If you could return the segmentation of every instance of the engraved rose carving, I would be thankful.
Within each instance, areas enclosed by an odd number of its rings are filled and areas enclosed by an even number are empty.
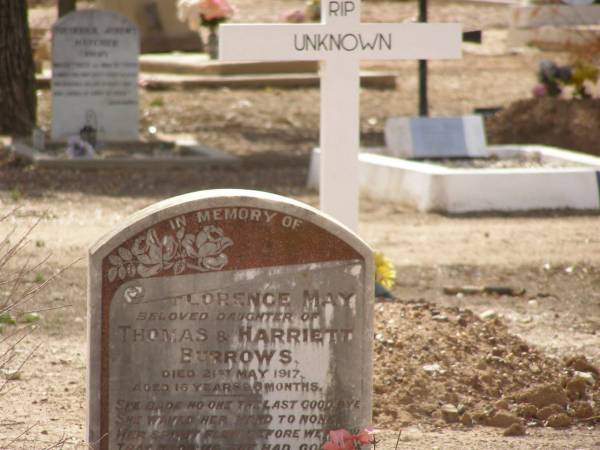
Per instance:
[[[171,271],[176,275],[183,273],[187,269],[206,271],[220,270],[229,262],[224,250],[233,245],[233,241],[225,235],[222,229],[213,225],[203,227],[198,234],[186,233],[184,228],[178,229],[175,235],[169,234],[159,237],[155,229],[151,229],[145,234],[136,238],[130,248],[119,247],[115,253],[108,256],[111,267],[108,272],[108,279],[112,282],[118,278],[121,280],[138,275],[142,277],[149,277],[154,276],[162,272]]]
[[[198,265],[208,270],[220,270],[227,264],[228,260],[227,256],[222,252],[227,248],[234,244],[230,238],[224,236],[222,229],[211,225],[206,227],[197,235],[195,244],[197,249]]]

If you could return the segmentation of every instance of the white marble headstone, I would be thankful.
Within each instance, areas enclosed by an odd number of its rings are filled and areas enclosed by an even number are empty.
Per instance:
[[[125,17],[115,12],[89,9],[73,12],[57,21],[52,29],[52,121],[51,134],[53,140],[65,141],[71,136],[78,135],[80,130],[86,125],[97,129],[97,141],[134,141],[138,139],[138,73],[139,39],[137,27]]]
[[[488,156],[486,140],[482,117],[478,115],[471,115],[459,117],[441,117],[437,118],[425,117],[399,117],[389,118],[385,127],[385,141],[386,145],[385,154],[400,158],[445,158],[468,157],[484,157]]]
[[[88,439],[94,450],[123,449],[320,449],[328,430],[342,428],[353,430],[370,425],[372,408],[372,356],[374,267],[371,249],[352,232],[313,208],[283,197],[251,191],[225,190],[199,192],[169,199],[136,214],[90,250],[88,325],[89,332]]]

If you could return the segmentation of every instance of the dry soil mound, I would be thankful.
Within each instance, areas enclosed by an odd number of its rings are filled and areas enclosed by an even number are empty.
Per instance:
[[[507,428],[514,424],[542,425],[564,427],[580,421],[592,421],[600,415],[599,372],[582,357],[574,357],[562,362],[548,357],[509,332],[504,324],[496,318],[481,319],[470,311],[456,308],[444,309],[422,301],[406,303],[383,303],[376,306],[375,354],[375,394],[374,421],[379,426],[402,426],[417,422],[435,425],[443,425],[456,422],[468,426],[474,423]]]
[[[570,100],[545,97],[545,98],[520,100],[513,103],[507,108],[491,117],[486,122],[486,131],[489,143],[494,144],[543,144],[576,150],[600,156],[600,100],[595,99],[575,100]]]

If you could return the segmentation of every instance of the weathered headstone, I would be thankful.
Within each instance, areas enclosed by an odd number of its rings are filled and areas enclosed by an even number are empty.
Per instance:
[[[487,157],[488,153],[483,122],[481,116],[476,115],[456,117],[396,117],[388,119],[384,130],[386,146],[384,153],[398,158],[438,158],[471,157]]]
[[[89,298],[88,438],[94,449],[289,449],[319,449],[328,429],[355,429],[371,424],[373,304],[374,269],[371,249],[352,232],[308,206],[279,196],[251,191],[225,190],[193,193],[160,202],[135,215],[116,232],[102,239],[90,251]]]
[[[114,11],[127,16],[139,28],[141,51],[145,53],[150,53],[176,51],[202,51],[204,45],[197,32],[191,31],[188,26],[177,18],[176,0],[95,0],[98,8]]]
[[[383,60],[388,59],[447,59],[460,57],[461,39],[460,24],[446,24],[407,23],[403,24],[361,23],[360,0],[322,0],[321,5],[322,24],[225,24],[220,27],[219,54],[223,60],[315,60],[322,61],[321,70],[321,119],[320,142],[321,149],[320,194],[320,208],[354,230],[358,228],[359,191],[359,95],[360,61],[366,59]]]
[[[79,134],[84,127],[96,130],[98,141],[134,141],[138,139],[138,73],[139,39],[136,26],[125,17],[113,12],[96,10],[82,10],[69,14],[58,21],[52,28],[52,139],[62,141]]]

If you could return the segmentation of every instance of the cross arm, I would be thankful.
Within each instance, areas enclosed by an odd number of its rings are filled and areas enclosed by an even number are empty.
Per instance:
[[[326,60],[332,57],[344,57],[375,60],[390,59],[452,59],[460,57],[462,36],[460,24],[443,24],[421,23],[393,24],[378,23],[349,25],[338,24],[332,25],[317,24],[301,25],[276,24],[224,25],[220,26],[219,53],[222,60],[262,60],[266,61],[305,60]]]

